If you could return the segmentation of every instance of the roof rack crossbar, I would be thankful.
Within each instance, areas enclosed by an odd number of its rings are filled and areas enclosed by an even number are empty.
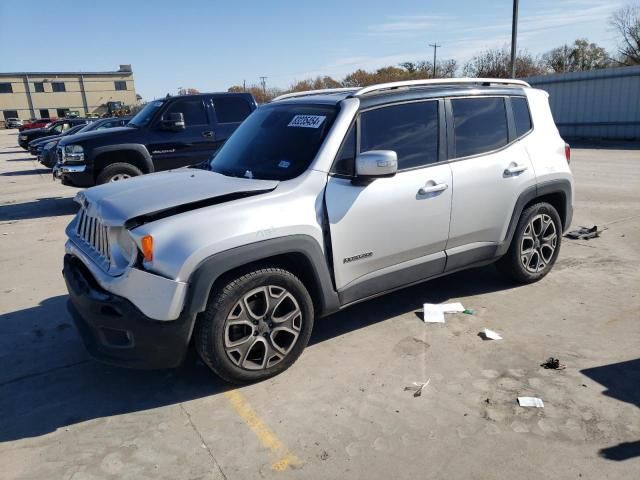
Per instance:
[[[454,78],[450,79],[435,79],[413,80],[393,82],[378,84],[361,88],[351,95],[353,97],[358,97],[372,92],[396,88],[418,86],[443,85],[476,84],[486,84],[509,85],[527,87],[531,87],[528,83],[521,80],[509,79],[485,78]]]
[[[338,88],[322,89],[305,91],[288,93],[281,95],[277,97],[272,100],[273,102],[296,97],[314,95],[318,95],[335,93],[344,92],[356,92],[360,89],[351,87],[349,88]]]

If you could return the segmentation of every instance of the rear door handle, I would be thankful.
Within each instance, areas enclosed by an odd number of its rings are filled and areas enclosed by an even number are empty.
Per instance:
[[[206,132],[202,132],[202,136],[205,137],[212,137],[214,136],[214,132],[212,131],[204,131]]]
[[[527,170],[528,168],[527,166],[523,165],[518,165],[514,163],[515,164],[512,164],[504,170],[504,175],[507,176],[518,174],[523,172]]]
[[[434,193],[441,192],[447,189],[448,188],[448,184],[444,183],[437,184],[433,184],[432,185],[433,181],[427,182],[424,187],[420,188],[418,192],[419,195],[425,195],[430,193]]]

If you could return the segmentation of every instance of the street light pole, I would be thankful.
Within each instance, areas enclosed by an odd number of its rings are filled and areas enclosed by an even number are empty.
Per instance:
[[[437,44],[429,44],[429,46],[433,47],[434,51],[433,67],[433,71],[432,78],[435,78],[436,76],[436,68],[437,52],[437,48],[441,47],[441,45]]]
[[[517,44],[517,35],[518,13],[518,8],[519,0],[513,0],[513,7],[512,30],[511,53],[511,77],[514,78],[516,77],[516,66]]]

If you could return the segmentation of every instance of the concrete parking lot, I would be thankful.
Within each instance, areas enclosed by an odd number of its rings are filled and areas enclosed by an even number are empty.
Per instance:
[[[73,189],[53,182],[49,172],[16,145],[16,131],[0,130],[0,479],[152,479],[358,478],[499,479],[528,478],[638,479],[640,466],[640,150],[611,148],[573,149],[572,167],[577,182],[574,224],[607,226],[602,237],[588,241],[563,240],[561,255],[552,273],[536,285],[518,286],[504,280],[490,267],[468,271],[403,290],[349,309],[318,322],[310,345],[292,369],[269,381],[241,388],[229,388],[196,361],[174,371],[141,372],[107,367],[88,359],[65,308],[66,292],[61,274],[65,226],[74,215]],[[444,325],[423,324],[420,314],[423,302],[460,301],[476,315],[449,315]],[[541,396],[544,409],[518,407],[516,396]],[[564,371],[545,370],[539,365],[551,355],[567,365]],[[477,334],[485,327],[502,333],[504,341],[483,341]],[[403,387],[431,379],[422,396],[415,398]]]

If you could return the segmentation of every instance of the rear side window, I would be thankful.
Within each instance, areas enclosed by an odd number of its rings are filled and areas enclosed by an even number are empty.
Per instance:
[[[218,98],[214,99],[214,108],[216,113],[217,121],[220,123],[233,123],[242,122],[251,112],[250,106],[246,100],[239,98],[230,97],[228,98]]]
[[[438,101],[428,101],[388,106],[365,112],[361,116],[361,152],[373,150],[392,150],[396,152],[398,157],[398,169],[408,169],[427,165],[438,161]]]
[[[515,126],[516,131],[516,135],[518,138],[524,135],[532,129],[532,124],[527,99],[523,97],[512,97],[511,102]]]
[[[208,124],[208,121],[205,109],[201,98],[197,97],[198,98],[188,98],[177,100],[169,106],[163,116],[168,119],[171,113],[182,113],[183,115],[186,127],[198,125],[204,125]]]
[[[499,148],[508,144],[508,129],[505,102],[503,98],[466,98],[451,100],[453,112],[456,155],[457,158],[485,153]]]

